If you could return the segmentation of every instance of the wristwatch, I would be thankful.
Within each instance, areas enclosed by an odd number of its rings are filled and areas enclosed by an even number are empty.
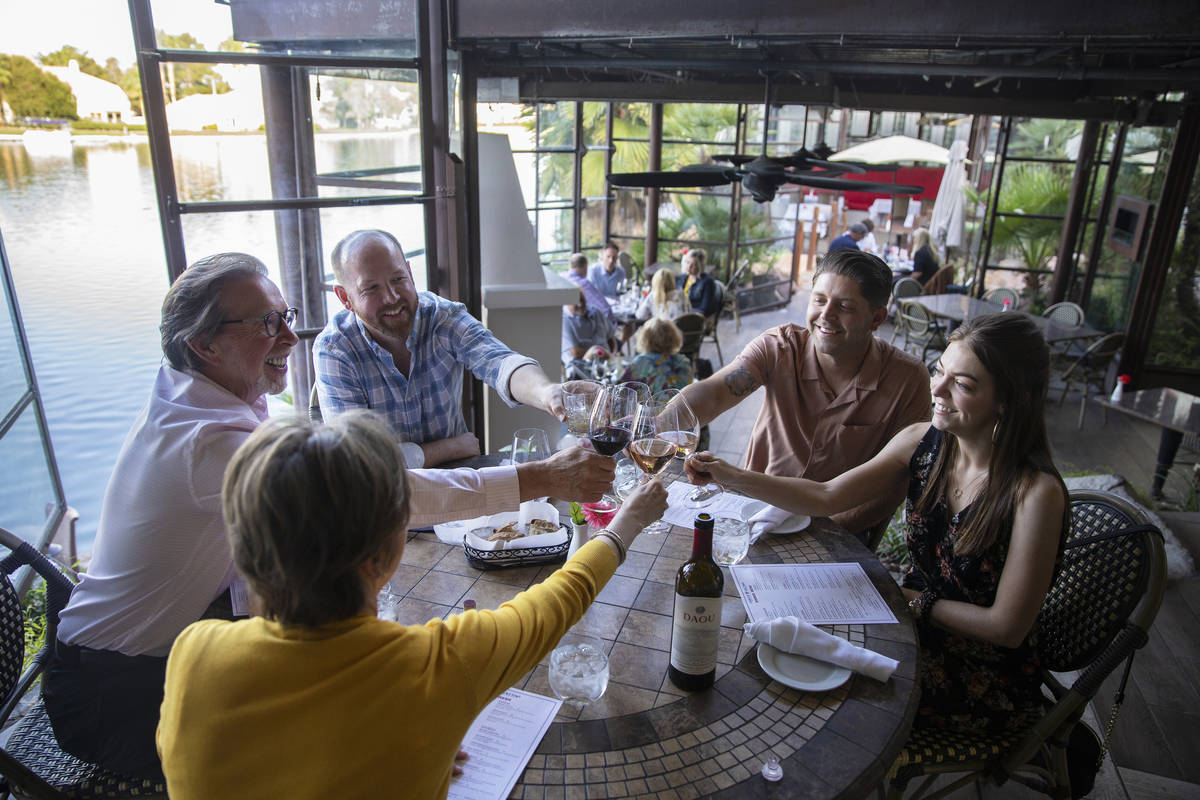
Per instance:
[[[910,614],[919,622],[928,622],[932,612],[933,605],[940,597],[938,592],[928,588],[916,597],[909,601],[908,606]]]

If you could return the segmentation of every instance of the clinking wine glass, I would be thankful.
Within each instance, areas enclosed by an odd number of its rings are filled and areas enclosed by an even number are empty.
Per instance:
[[[636,393],[622,386],[611,386],[604,389],[602,394],[598,397],[592,411],[589,427],[588,436],[593,448],[602,455],[612,457],[622,450],[630,441],[634,416],[637,410]]]
[[[640,469],[649,477],[660,473],[674,457],[678,447],[662,434],[677,432],[679,427],[677,410],[668,403],[651,400],[639,406],[633,429],[633,439],[629,446],[629,455]],[[642,532],[647,534],[664,533],[669,530],[669,525],[661,519],[647,526]]]
[[[515,431],[512,447],[512,461],[514,465],[547,459],[550,454],[547,434],[544,430],[535,428],[522,428]]]
[[[654,395],[653,400],[665,404],[669,404],[675,412],[679,428],[673,431],[664,431],[659,435],[676,445],[676,457],[685,459],[696,450],[700,436],[700,426],[698,418],[677,389],[664,389]]]

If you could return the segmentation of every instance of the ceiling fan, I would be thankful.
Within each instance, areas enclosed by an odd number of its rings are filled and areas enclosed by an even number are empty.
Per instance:
[[[833,151],[822,143],[810,151],[802,147],[786,157],[767,156],[770,104],[770,87],[768,78],[766,110],[767,115],[763,127],[763,149],[761,155],[733,154],[716,155],[712,158],[729,164],[701,164],[685,166],[676,171],[651,171],[608,174],[607,179],[613,186],[659,188],[712,187],[739,182],[755,201],[762,203],[773,200],[779,188],[788,183],[825,189],[863,191],[890,194],[919,194],[926,190],[919,186],[853,180],[839,177],[847,173],[860,174],[870,171],[895,170],[894,166],[878,166],[848,161],[833,162],[825,160]]]

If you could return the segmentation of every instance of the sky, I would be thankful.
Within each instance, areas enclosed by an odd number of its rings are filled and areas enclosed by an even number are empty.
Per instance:
[[[136,61],[127,0],[0,0],[0,53],[18,54],[30,57],[54,51],[68,44],[86,53],[102,66],[109,57],[116,57],[123,67],[130,67]],[[152,0],[151,5],[155,27],[172,34],[190,33],[210,49],[216,49],[220,42],[231,36],[230,7],[208,0]]]

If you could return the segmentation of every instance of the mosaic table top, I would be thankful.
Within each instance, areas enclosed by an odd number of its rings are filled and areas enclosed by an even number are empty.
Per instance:
[[[873,791],[907,737],[917,702],[916,672],[918,647],[901,592],[875,557],[832,522],[818,519],[802,533],[764,537],[752,546],[747,561],[757,563],[859,561],[901,623],[897,624],[824,626],[828,631],[900,661],[900,666],[886,685],[857,674],[837,690],[809,693],[787,687],[768,677],[758,664],[753,641],[741,632],[746,616],[731,576],[726,577],[716,683],[710,690],[692,693],[679,690],[667,679],[675,572],[691,551],[691,531],[676,527],[666,535],[641,535],[626,559],[575,629],[601,637],[610,652],[610,682],[604,697],[580,711],[563,706],[510,797],[542,800],[633,797],[680,798],[813,798],[862,797]],[[396,613],[402,623],[417,624],[458,611],[464,599],[473,598],[480,609],[494,608],[551,573],[557,564],[481,571],[468,564],[462,548],[442,544],[432,532],[412,535],[391,586],[402,597]],[[545,660],[515,685],[551,697]],[[767,755],[778,756],[785,773],[782,782],[769,784],[759,774]]]

